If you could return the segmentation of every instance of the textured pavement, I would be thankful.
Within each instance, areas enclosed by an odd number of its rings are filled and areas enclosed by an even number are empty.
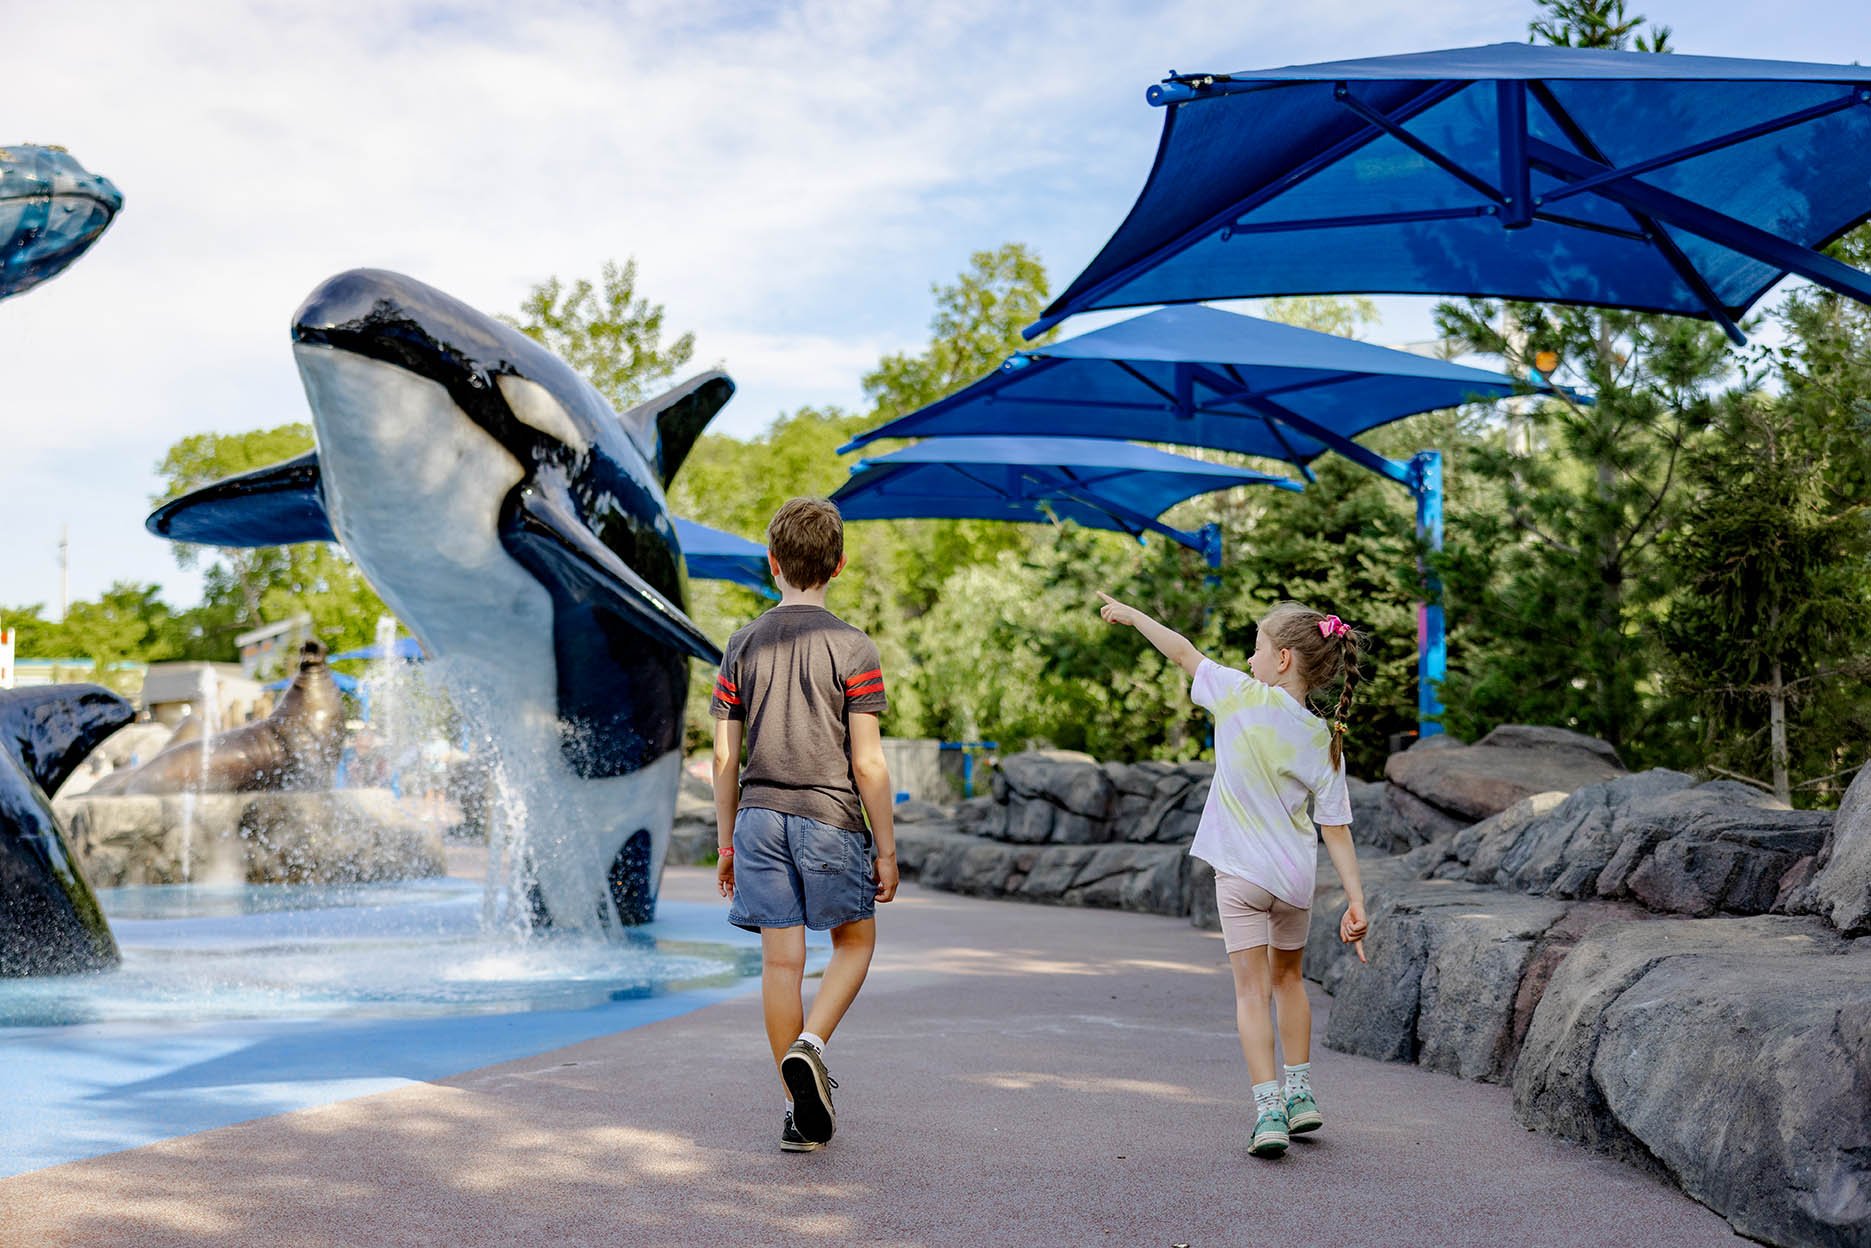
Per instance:
[[[1231,987],[1219,938],[1169,918],[964,899],[909,887],[881,913],[879,955],[868,984],[828,1051],[839,1091],[839,1135],[823,1152],[801,1155],[777,1151],[781,1098],[752,995],[553,1052],[414,1087],[237,1125],[0,1181],[0,1245],[665,1245],[1250,1245],[1703,1245],[1741,1242],[1714,1213],[1633,1169],[1515,1125],[1508,1090],[1332,1053],[1314,1044],[1314,1074],[1327,1125],[1274,1163],[1248,1157],[1249,1082],[1233,1032]],[[712,890],[712,872],[672,868],[666,895],[700,901]],[[1315,995],[1315,1035],[1323,1033],[1326,999]]]

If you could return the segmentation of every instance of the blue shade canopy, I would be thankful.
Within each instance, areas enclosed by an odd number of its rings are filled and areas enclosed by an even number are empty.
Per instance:
[[[59,148],[24,145],[0,148],[0,298],[18,294],[59,274],[102,235],[121,207],[122,195],[108,179],[89,173],[73,157]]]
[[[999,371],[944,399],[855,438],[843,451],[883,438],[1003,434],[1132,439],[1209,447],[1306,464],[1328,448],[1357,454],[1348,441],[1371,428],[1411,414],[1515,393],[1516,383],[1508,376],[1194,304],[1163,309],[1010,358]]]
[[[696,578],[728,581],[746,587],[766,597],[777,598],[770,577],[766,547],[747,539],[676,516],[674,523],[689,575]]]
[[[1228,74],[1175,76],[1149,93],[1167,112],[1155,162],[1136,204],[1102,251],[1027,333],[1090,309],[1281,294],[1346,292],[1472,295],[1612,306],[1711,318],[1738,339],[1734,321],[1788,272],[1871,302],[1871,277],[1814,251],[1871,215],[1871,68],[1501,44],[1483,47]]]
[[[360,683],[357,678],[338,672],[329,673],[336,688],[343,694],[358,695],[360,688]],[[287,677],[266,684],[261,687],[268,691],[280,691],[290,687],[293,678]]]
[[[375,645],[351,650],[330,656],[329,662],[335,662],[357,659],[375,661],[382,661],[393,657],[408,662],[422,661],[426,657],[419,643],[412,637],[398,637],[388,649]]]
[[[1086,527],[1140,535],[1156,531],[1219,562],[1218,537],[1212,532],[1191,533],[1165,526],[1156,518],[1176,504],[1204,493],[1246,485],[1269,485],[1298,491],[1300,484],[1285,478],[1227,465],[1209,464],[1126,442],[1056,437],[959,437],[930,440],[853,466],[851,478],[831,497],[847,520],[906,518],[969,518],[1038,523],[1069,520]]]

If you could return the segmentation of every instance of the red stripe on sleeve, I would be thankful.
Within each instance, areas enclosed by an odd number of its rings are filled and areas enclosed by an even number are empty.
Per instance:
[[[853,698],[873,693],[881,693],[884,688],[883,680],[879,679],[859,687],[848,689],[847,696]]]
[[[846,679],[845,683],[848,689],[854,686],[867,683],[874,679],[881,680],[882,675],[881,668],[868,671]]]

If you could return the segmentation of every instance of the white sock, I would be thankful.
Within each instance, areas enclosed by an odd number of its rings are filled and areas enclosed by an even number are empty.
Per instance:
[[[785,1110],[788,1115],[791,1115],[794,1111],[794,1101],[789,1098],[785,1102]]]
[[[822,1038],[808,1031],[802,1031],[798,1039],[806,1042],[823,1057],[827,1042]]]
[[[1253,1094],[1256,1105],[1257,1112],[1264,1112],[1270,1109],[1284,1109],[1281,1097],[1281,1085],[1277,1080],[1253,1085]]]
[[[1296,1096],[1303,1092],[1310,1093],[1309,1076],[1310,1062],[1284,1066],[1285,1078],[1285,1095],[1289,1097]]]

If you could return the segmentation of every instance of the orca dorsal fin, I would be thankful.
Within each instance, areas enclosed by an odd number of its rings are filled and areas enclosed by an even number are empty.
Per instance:
[[[155,535],[177,541],[225,547],[254,547],[337,540],[324,507],[319,460],[315,450],[281,463],[217,481],[161,505],[146,519],[146,528]]]
[[[638,432],[640,445],[654,445],[657,469],[666,487],[684,461],[704,428],[734,394],[736,386],[724,372],[716,370],[691,378],[665,393],[628,410],[619,417],[627,428]]]

